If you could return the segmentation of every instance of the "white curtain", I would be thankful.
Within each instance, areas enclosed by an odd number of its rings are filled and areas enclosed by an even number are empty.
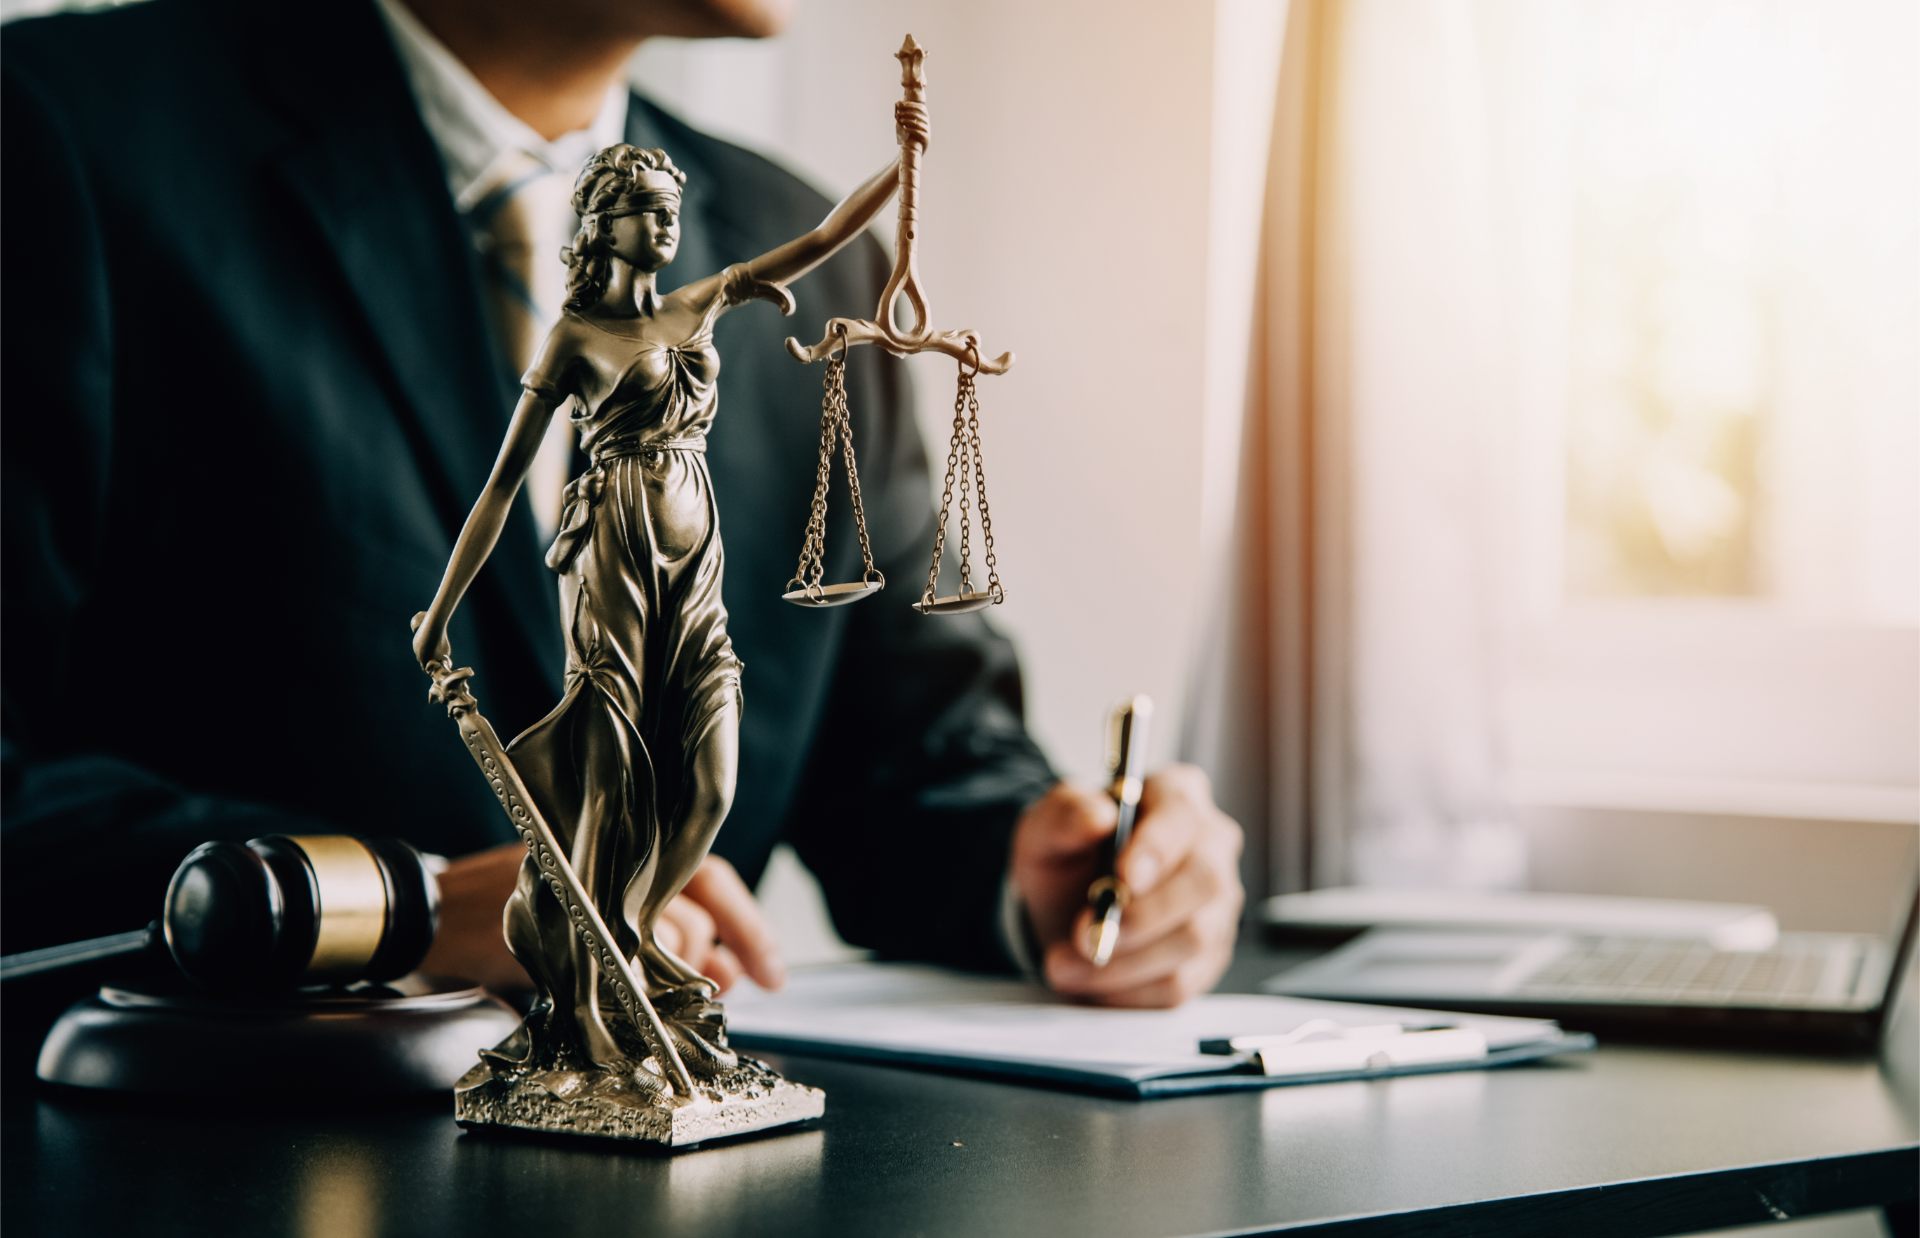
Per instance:
[[[1333,157],[1325,167],[1342,220],[1341,274],[1344,382],[1339,405],[1320,410],[1348,426],[1349,622],[1350,878],[1376,884],[1504,885],[1524,875],[1519,834],[1500,792],[1498,645],[1511,589],[1504,535],[1514,520],[1514,445],[1522,433],[1504,350],[1503,292],[1517,238],[1496,181],[1501,121],[1477,4],[1348,0],[1340,5],[1339,55],[1331,100]]]
[[[1506,400],[1488,386],[1496,329],[1486,121],[1469,5],[1295,0],[1289,20],[1277,102],[1254,369],[1241,452],[1234,565],[1216,638],[1209,642],[1193,751],[1214,770],[1221,801],[1264,837],[1256,887],[1275,892],[1350,881],[1498,884],[1518,879],[1516,836],[1498,798],[1490,641],[1502,584],[1487,542],[1503,520],[1501,479],[1488,471]]]

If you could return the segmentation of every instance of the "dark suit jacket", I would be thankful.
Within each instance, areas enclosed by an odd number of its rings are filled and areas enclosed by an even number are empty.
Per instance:
[[[4,351],[0,358],[4,477],[4,932],[7,951],[139,925],[155,914],[170,869],[196,841],[302,829],[402,835],[429,849],[460,854],[514,837],[410,655],[408,617],[426,604],[502,438],[515,380],[487,334],[471,248],[383,27],[365,0],[286,5],[247,0],[158,0],[115,12],[20,22],[6,28],[4,54]],[[756,304],[721,322],[721,409],[709,449],[729,559],[724,587],[747,700],[737,801],[714,849],[755,880],[777,839],[789,839],[823,882],[838,926],[850,940],[896,954],[990,967],[1002,960],[991,926],[1012,822],[1052,776],[1022,727],[1015,658],[978,617],[926,619],[910,611],[934,537],[926,461],[898,361],[857,349],[848,374],[868,514],[890,590],[855,607],[805,613],[778,600],[798,553],[815,473],[820,372],[789,360],[780,340],[873,305],[887,264],[866,238],[798,285],[799,318]],[[769,249],[818,223],[830,203],[782,170],[636,99],[628,139],[667,150],[687,174],[682,249],[663,283],[696,278]],[[452,627],[452,645],[496,727],[510,736],[545,712],[561,691],[556,591],[524,501]],[[857,576],[857,550],[837,480],[829,578]]]

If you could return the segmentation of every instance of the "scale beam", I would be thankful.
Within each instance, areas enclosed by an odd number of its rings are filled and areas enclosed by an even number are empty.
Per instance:
[[[798,361],[809,363],[824,359],[843,345],[875,344],[898,358],[925,352],[940,352],[987,375],[1005,374],[1014,362],[1014,354],[1008,351],[988,360],[979,354],[977,338],[970,332],[957,330],[927,335],[915,341],[907,341],[867,320],[836,318],[828,320],[826,337],[818,344],[809,348],[790,336],[786,341],[787,350]]]
[[[823,360],[840,348],[862,344],[875,344],[898,358],[925,352],[941,352],[982,374],[1003,375],[1013,364],[1015,354],[1008,352],[986,359],[976,334],[969,330],[935,331],[931,326],[931,308],[919,281],[916,258],[920,158],[926,144],[925,126],[897,125],[900,142],[897,251],[893,270],[871,320],[836,318],[829,321],[823,339],[810,347],[789,336],[785,347],[796,360],[807,363]],[[902,64],[903,99],[896,107],[896,116],[904,120],[916,114],[925,117],[924,51],[909,34],[896,57]],[[903,303],[911,325],[900,326]]]

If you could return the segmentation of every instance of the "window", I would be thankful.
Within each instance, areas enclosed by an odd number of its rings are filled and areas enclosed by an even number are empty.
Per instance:
[[[1352,777],[1363,852],[1403,869],[1421,828],[1507,821],[1529,802],[1902,821],[1920,819],[1920,79],[1910,71],[1920,12],[1901,0],[1814,5],[1726,0],[1487,0],[1418,6],[1349,0],[1333,40],[1329,236],[1320,243],[1342,278],[1321,319],[1337,334],[1338,406],[1351,482]]]
[[[1920,609],[1920,100],[1906,57],[1916,33],[1912,7],[1897,3],[1830,6],[1610,3],[1564,6],[1538,32],[1562,43],[1564,73],[1541,83],[1567,158],[1532,162],[1518,174],[1562,218],[1566,245],[1537,284],[1539,348],[1567,359],[1564,392],[1553,413],[1559,458],[1529,461],[1563,488],[1536,490],[1530,518],[1555,531],[1523,566],[1532,600],[1514,648],[1507,725],[1520,793],[1672,808],[1911,819],[1920,778],[1915,646]]]

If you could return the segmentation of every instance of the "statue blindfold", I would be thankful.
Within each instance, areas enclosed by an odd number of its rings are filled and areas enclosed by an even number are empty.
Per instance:
[[[598,213],[605,219],[652,212],[663,208],[678,212],[681,204],[681,195],[678,190],[646,189],[622,197],[612,207]]]

